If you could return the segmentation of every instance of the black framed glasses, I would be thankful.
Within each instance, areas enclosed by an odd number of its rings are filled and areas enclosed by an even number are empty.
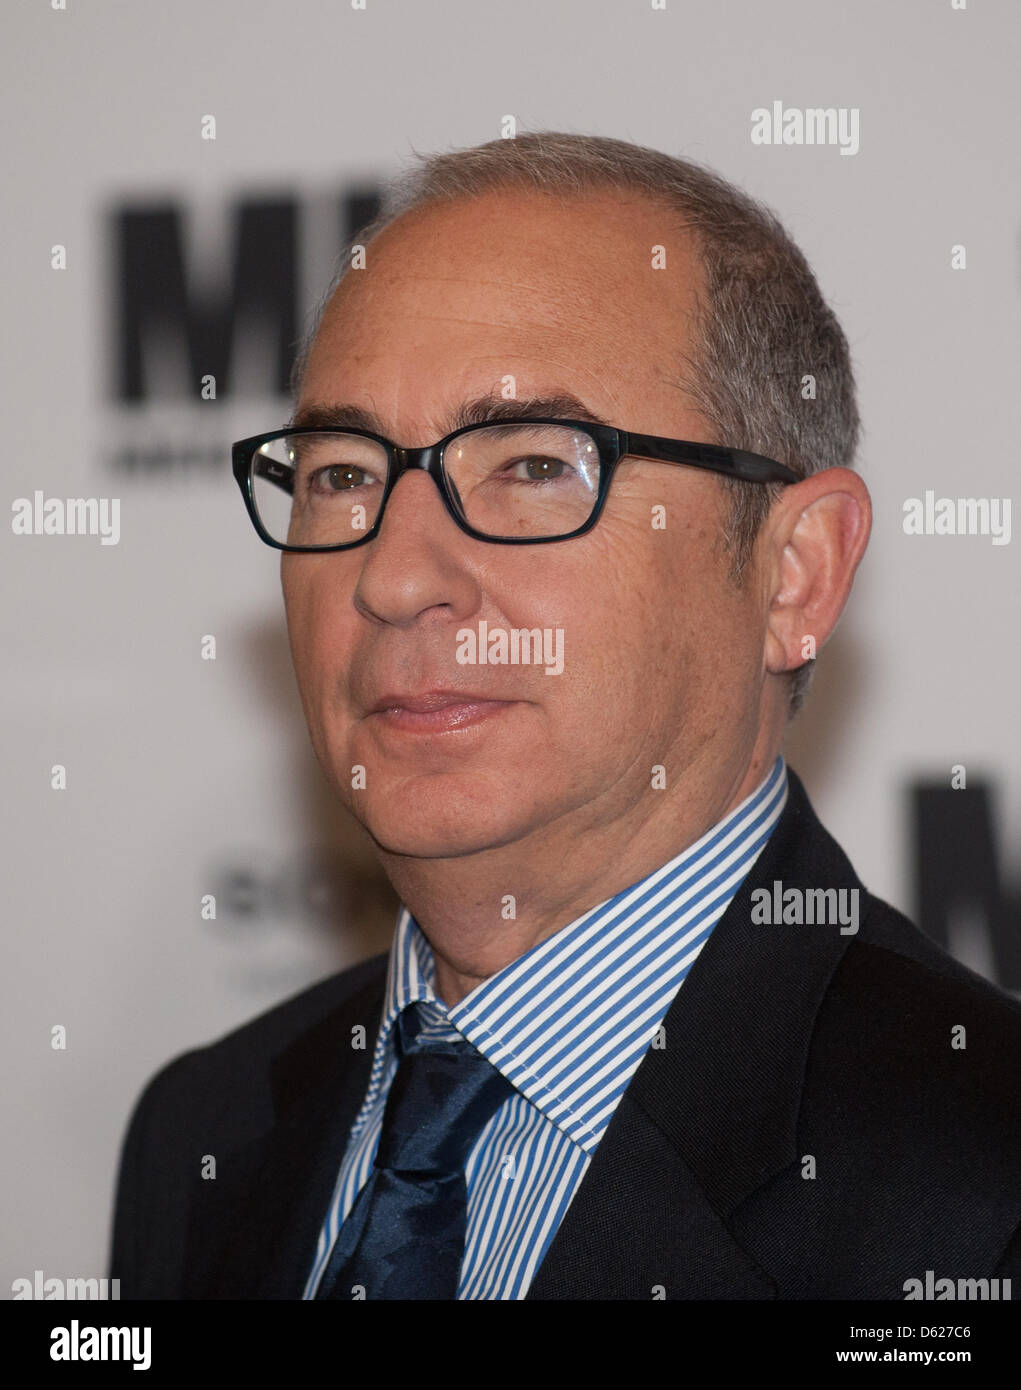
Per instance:
[[[464,426],[429,447],[405,448],[371,432],[315,426],[274,430],[232,444],[233,471],[255,530],[265,543],[277,549],[300,552],[338,551],[366,543],[378,534],[387,501],[398,480],[407,470],[420,469],[432,477],[454,522],[472,538],[499,544],[538,544],[569,539],[592,530],[602,512],[616,468],[627,457],[700,468],[753,483],[797,483],[799,475],[774,460],[739,449],[622,431],[607,425],[561,418],[541,418]]]

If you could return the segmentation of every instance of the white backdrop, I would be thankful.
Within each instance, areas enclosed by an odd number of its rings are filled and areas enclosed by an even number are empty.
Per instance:
[[[234,355],[235,388],[212,402],[176,395],[174,343],[149,356],[145,399],[119,400],[116,212],[167,204],[179,214],[189,287],[211,304],[230,274],[232,218],[243,202],[277,198],[296,207],[300,308],[324,288],[340,238],[341,202],[396,173],[410,152],[463,147],[498,137],[502,123],[612,135],[706,162],[776,209],[807,254],[852,343],[866,432],[859,462],[876,504],[873,538],[850,605],[787,749],[819,811],[872,891],[911,913],[909,785],[918,779],[947,784],[955,763],[993,787],[1000,858],[1013,884],[1021,867],[1019,541],[995,547],[988,536],[905,536],[902,503],[925,494],[1018,499],[1020,222],[1016,101],[1021,12],[1014,1],[843,0],[665,0],[370,0],[359,10],[340,0],[94,0],[23,0],[0,20],[5,203],[2,276],[4,477],[8,497],[119,497],[121,539],[3,533],[4,879],[3,1041],[6,1094],[0,1297],[18,1276],[104,1274],[116,1158],[131,1105],[152,1071],[182,1049],[212,1039],[312,980],[387,946],[392,908],[348,822],[330,803],[312,755],[288,661],[277,557],[254,537],[230,473],[228,441],[284,423],[288,402],[267,385],[265,342],[253,333]],[[858,108],[861,148],[753,145],[751,112],[772,105]],[[122,451],[168,441],[190,456],[212,449],[220,461],[122,469]],[[217,893],[217,921],[200,919],[204,893]],[[67,767],[66,790],[50,786],[54,764]],[[200,658],[207,634],[218,639],[215,661]],[[966,247],[966,270],[951,268],[956,245]],[[216,118],[216,139],[201,138],[206,115]],[[56,245],[66,247],[66,269],[51,266]]]

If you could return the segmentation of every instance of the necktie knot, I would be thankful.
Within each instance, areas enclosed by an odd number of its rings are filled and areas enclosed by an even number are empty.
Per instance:
[[[436,1044],[413,1048],[403,1055],[390,1088],[374,1167],[398,1172],[437,1176],[462,1170],[481,1129],[511,1091],[510,1083],[465,1039],[456,1044]]]

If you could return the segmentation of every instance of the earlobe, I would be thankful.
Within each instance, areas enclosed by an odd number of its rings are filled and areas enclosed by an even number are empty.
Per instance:
[[[774,675],[794,670],[814,658],[831,635],[847,601],[857,568],[867,545],[871,527],[871,501],[865,484],[852,470],[837,468],[816,473],[788,490],[778,502],[772,530],[777,559],[773,572],[764,656],[765,669]]]

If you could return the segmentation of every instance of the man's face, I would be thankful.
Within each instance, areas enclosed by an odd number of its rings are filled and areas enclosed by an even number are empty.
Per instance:
[[[763,645],[762,595],[733,586],[721,535],[727,507],[718,477],[694,469],[628,459],[619,465],[603,514],[591,533],[559,543],[507,547],[472,539],[454,524],[432,479],[414,469],[394,488],[377,538],[350,552],[282,555],[282,578],[294,664],[315,751],[337,793],[387,853],[445,859],[516,843],[541,855],[627,813],[640,820],[679,794],[711,805],[745,770],[758,725]],[[701,270],[673,215],[642,199],[602,192],[561,200],[526,191],[505,190],[408,214],[369,245],[366,270],[349,272],[331,301],[310,355],[298,410],[350,403],[376,414],[379,432],[404,447],[431,444],[451,430],[455,409],[466,399],[501,393],[513,377],[516,399],[570,392],[602,420],[627,430],[698,440],[711,438],[681,388]],[[457,632],[487,627],[563,631],[564,673],[549,676],[542,665],[459,665]],[[502,703],[467,723],[427,728],[372,709],[387,693],[411,694],[449,689]],[[666,246],[667,269],[652,269],[655,246]],[[666,790],[652,788],[655,767],[665,767]],[[365,768],[365,789],[351,788],[357,766]],[[657,508],[665,508],[665,529],[654,527]]]

